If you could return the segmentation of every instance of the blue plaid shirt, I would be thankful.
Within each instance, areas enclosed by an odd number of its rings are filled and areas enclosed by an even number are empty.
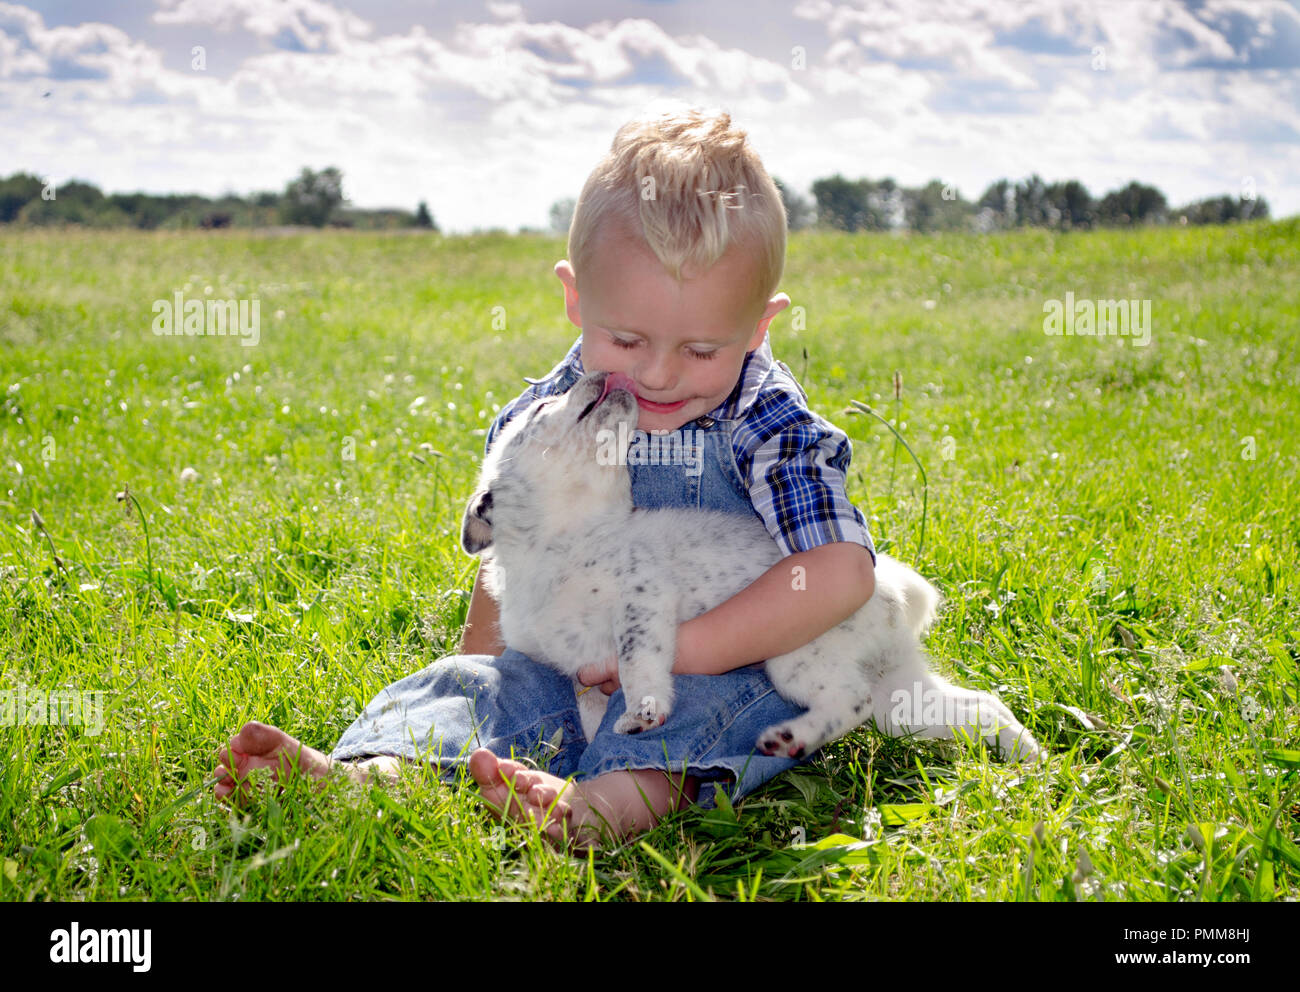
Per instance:
[[[736,465],[748,489],[750,502],[786,555],[835,542],[852,542],[866,547],[875,559],[874,546],[862,513],[847,499],[845,483],[852,450],[846,434],[807,408],[807,398],[787,366],[773,358],[766,336],[761,346],[746,356],[739,380],[729,397],[707,416],[732,422],[732,441]],[[583,374],[579,337],[563,360],[542,380],[527,379],[531,386],[503,408],[487,432],[485,452],[504,424],[538,400],[566,393]]]

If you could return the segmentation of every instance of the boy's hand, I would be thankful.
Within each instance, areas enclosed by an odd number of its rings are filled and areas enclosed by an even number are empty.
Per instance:
[[[610,695],[621,686],[618,675],[618,665],[616,656],[611,656],[602,662],[586,666],[580,669],[578,675],[578,681],[583,685],[597,688],[606,695]]]

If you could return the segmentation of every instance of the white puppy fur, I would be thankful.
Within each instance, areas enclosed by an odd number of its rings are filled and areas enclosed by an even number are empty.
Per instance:
[[[597,457],[613,438],[627,439],[638,415],[635,397],[624,388],[605,390],[606,373],[591,373],[562,396],[540,401],[516,416],[495,441],[482,466],[479,487],[467,506],[462,535],[464,549],[483,556],[486,587],[500,606],[500,632],[506,644],[569,675],[616,656],[628,709],[613,729],[631,734],[663,723],[671,714],[677,626],[739,593],[783,557],[758,517],[687,509],[634,510],[625,458]],[[919,640],[933,620],[940,598],[936,590],[912,569],[881,553],[876,562],[874,595],[854,615],[798,650],[766,661],[766,670],[778,693],[808,711],[761,734],[755,746],[764,753],[801,757],[870,719],[884,732],[935,738],[982,737],[1005,757],[1036,762],[1042,755],[1033,737],[995,696],[952,685],[930,669]],[[594,689],[580,696],[584,730],[590,740],[605,710],[605,696]]]

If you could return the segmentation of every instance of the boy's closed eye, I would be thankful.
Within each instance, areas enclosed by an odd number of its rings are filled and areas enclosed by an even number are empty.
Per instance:
[[[686,352],[695,358],[705,360],[715,359],[717,355],[716,350],[704,350],[692,348],[688,348]],[[638,346],[640,342],[636,340],[621,339],[617,337],[611,338],[613,344],[620,349],[629,350],[633,349]]]

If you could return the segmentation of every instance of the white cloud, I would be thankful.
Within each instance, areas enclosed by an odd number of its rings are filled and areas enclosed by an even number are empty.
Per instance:
[[[642,105],[663,97],[726,107],[749,132],[772,171],[798,188],[829,174],[891,176],[910,186],[940,176],[972,197],[997,177],[1081,178],[1096,195],[1131,177],[1157,183],[1175,200],[1232,191],[1250,173],[1277,210],[1300,211],[1300,69],[1285,65],[1285,47],[1300,19],[1286,4],[1213,0],[1196,11],[1172,0],[1145,3],[1026,0],[883,0],[866,4],[805,0],[793,9],[754,10],[777,19],[772,35],[752,37],[743,19],[676,34],[648,18],[611,16],[608,5],[594,22],[528,21],[524,5],[494,1],[444,28],[377,26],[343,5],[311,0],[164,0],[146,28],[133,33],[103,22],[51,26],[26,7],[0,3],[0,96],[7,132],[23,135],[18,146],[0,149],[0,174],[20,169],[87,178],[111,189],[224,191],[279,188],[304,165],[342,167],[349,195],[363,205],[429,203],[444,227],[543,225],[551,200],[575,193],[621,123]],[[190,27],[219,37],[222,55],[203,73],[189,70]],[[806,50],[805,68],[794,68],[790,55],[795,42]],[[1104,72],[1090,68],[1097,44],[1107,52]],[[1271,68],[1246,69],[1259,57]]]
[[[221,30],[230,30],[238,26],[261,38],[295,42],[305,50],[314,52],[343,50],[371,33],[372,27],[368,22],[339,7],[321,0],[161,0],[162,9],[153,16],[158,24],[211,26]]]

